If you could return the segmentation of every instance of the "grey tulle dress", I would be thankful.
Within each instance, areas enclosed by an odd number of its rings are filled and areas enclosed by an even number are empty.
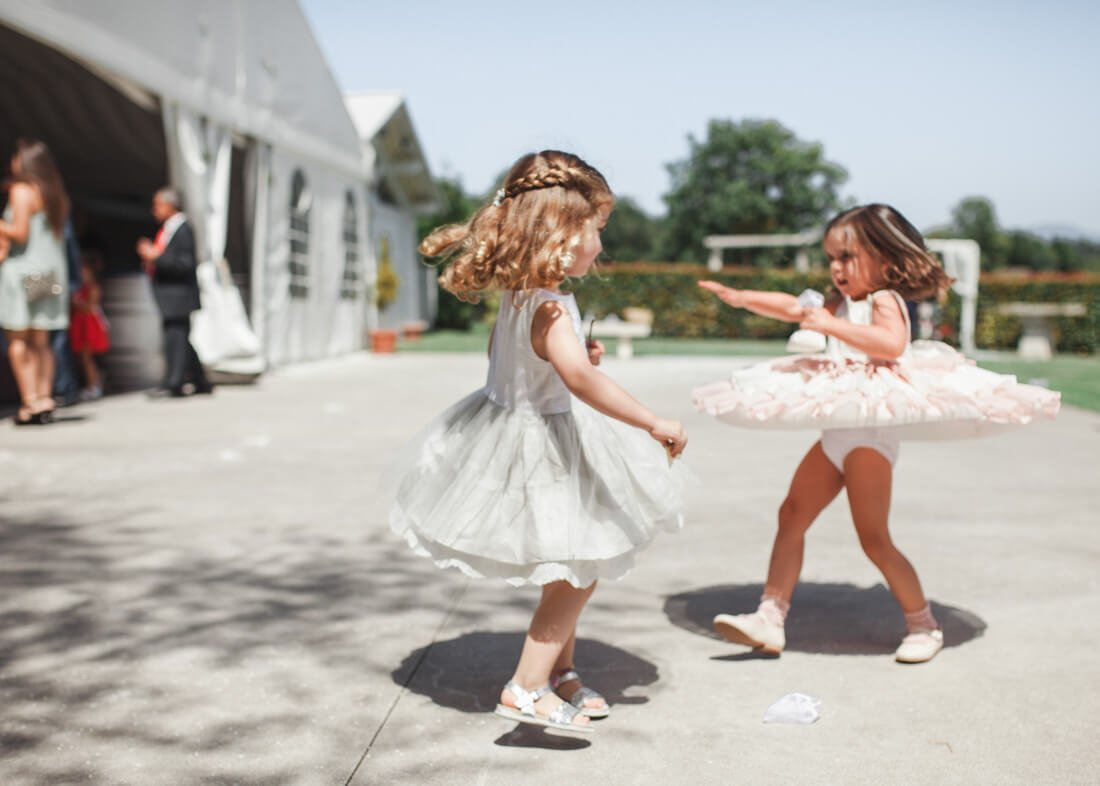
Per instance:
[[[531,323],[538,306],[550,299],[560,301],[569,311],[578,340],[584,342],[579,313],[572,295],[542,289],[504,292],[496,325],[486,386],[457,402],[432,422],[410,446],[396,474],[396,495],[390,511],[390,525],[418,553],[432,558],[439,567],[456,567],[469,576],[499,578],[513,585],[541,585],[561,579],[581,588],[600,578],[620,578],[632,568],[636,552],[648,545],[659,529],[675,531],[682,525],[682,481],[678,467],[670,467],[663,448],[642,431],[600,414],[572,396],[549,362],[539,358],[530,346]]]
[[[26,244],[12,244],[7,257],[0,265],[0,327],[6,330],[19,331],[29,329],[58,330],[68,327],[68,307],[67,266],[63,241],[54,234],[47,221],[45,210],[31,214]],[[33,303],[28,303],[23,281],[27,274],[53,272],[62,289],[60,294],[44,297]],[[10,221],[10,207],[4,214],[5,220]]]

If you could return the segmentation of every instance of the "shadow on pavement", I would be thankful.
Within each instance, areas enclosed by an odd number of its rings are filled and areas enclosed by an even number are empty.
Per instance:
[[[500,736],[494,741],[495,745],[506,747],[535,748],[560,751],[579,750],[590,747],[592,743],[587,739],[567,735],[567,733],[559,734],[548,732],[539,727],[528,724],[517,724],[513,730]]]
[[[392,674],[395,683],[404,684],[415,669],[408,686],[409,691],[428,697],[441,706],[465,712],[491,712],[496,705],[502,688],[513,672],[524,641],[524,633],[471,632],[447,641],[437,642],[409,654]],[[596,640],[582,638],[577,641],[575,661],[585,683],[600,691],[611,705],[647,703],[647,697],[626,695],[633,687],[653,684],[658,678],[658,670],[654,664],[623,650]]]
[[[796,588],[786,626],[787,650],[812,653],[874,655],[893,653],[905,632],[903,617],[892,595],[885,586],[859,587],[849,583],[800,583]],[[674,625],[697,634],[720,639],[712,630],[712,618],[719,613],[745,613],[756,609],[763,587],[759,584],[713,586],[669,596],[664,605],[665,614]],[[930,600],[931,610],[943,628],[946,647],[958,646],[983,635],[986,623],[972,612]],[[751,651],[717,658],[721,660],[765,659],[769,657]]]

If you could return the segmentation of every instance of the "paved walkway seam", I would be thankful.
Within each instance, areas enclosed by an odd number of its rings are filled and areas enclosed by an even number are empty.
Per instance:
[[[350,786],[356,775],[368,756],[371,750],[401,699],[406,693],[410,684],[450,620],[469,587],[471,579],[467,579],[455,597],[446,614],[434,632],[430,642],[424,649],[406,678],[382,720],[343,786]]]

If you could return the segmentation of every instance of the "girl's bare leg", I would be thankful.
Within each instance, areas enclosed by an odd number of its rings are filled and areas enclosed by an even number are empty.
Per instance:
[[[573,632],[563,647],[562,651],[554,665],[552,674],[556,675],[575,667],[574,659],[576,639],[576,632],[575,627]],[[570,680],[561,683],[556,691],[560,696],[568,701],[572,698],[573,694],[583,686],[579,680]],[[594,709],[598,709],[606,706],[606,701],[599,699],[590,699],[585,702],[585,706]],[[591,594],[595,587],[595,582],[586,590]]]
[[[808,452],[796,470],[787,495],[779,510],[778,527],[771,554],[764,594],[778,597],[789,602],[801,571],[803,560],[805,534],[818,515],[837,495],[844,485],[844,477],[829,460],[818,441]]]
[[[549,683],[551,671],[558,662],[566,646],[575,636],[575,628],[580,613],[594,589],[595,584],[582,589],[575,588],[567,582],[558,581],[543,586],[541,599],[532,619],[516,669],[512,678],[518,685],[528,690],[534,690]],[[536,702],[536,707],[541,715],[549,714],[562,700],[549,692]],[[514,707],[516,699],[505,689],[501,696],[501,703]],[[589,719],[578,716],[574,723],[586,723]]]
[[[927,602],[918,577],[912,565],[893,543],[888,530],[888,522],[892,485],[892,468],[890,462],[880,453],[870,448],[856,448],[844,459],[845,480],[852,517],[863,550],[881,572],[904,613],[911,614],[924,608]]]
[[[85,387],[93,389],[100,387],[98,369],[92,352],[88,350],[83,350],[79,355],[85,382]]]

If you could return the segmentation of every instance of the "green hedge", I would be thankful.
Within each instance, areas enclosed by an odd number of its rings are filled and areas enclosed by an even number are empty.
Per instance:
[[[1054,274],[1049,273],[1027,276],[993,273],[983,275],[979,284],[975,342],[980,348],[999,349],[1014,349],[1023,330],[1019,318],[997,313],[996,306],[1003,303],[1019,302],[1040,303],[1083,303],[1088,310],[1084,317],[1064,317],[1053,320],[1056,351],[1090,355],[1100,350],[1100,275],[1092,273]],[[961,299],[952,292],[943,307],[941,324],[957,329]]]
[[[809,287],[824,292],[830,288],[829,274],[822,270],[800,273],[782,269],[726,267],[719,273],[710,273],[704,266],[687,264],[621,263],[603,268],[572,284],[582,310],[601,318],[631,306],[646,306],[654,312],[654,335],[674,337],[784,338],[793,330],[791,325],[728,307],[712,295],[696,287],[698,279],[711,279],[735,288],[785,291],[796,294]],[[1094,353],[1100,346],[1100,274],[1042,274],[1019,278],[1005,274],[985,274],[980,281],[976,333],[977,346],[992,349],[1014,349],[1022,330],[1018,318],[997,314],[995,305],[1010,302],[1079,302],[1087,305],[1088,316],[1056,320],[1056,348],[1061,352]],[[958,324],[960,299],[952,293],[940,309],[940,332],[945,340],[953,341]]]

